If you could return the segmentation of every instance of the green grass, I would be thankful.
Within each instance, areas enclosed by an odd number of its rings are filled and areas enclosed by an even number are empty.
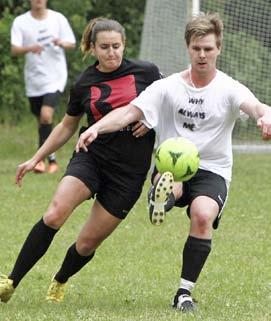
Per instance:
[[[186,238],[189,222],[183,210],[174,209],[162,227],[154,227],[148,222],[146,200],[146,192],[149,186],[148,180],[142,196],[128,217],[112,235],[105,241],[97,252],[94,260],[70,280],[67,294],[63,303],[58,305],[49,304],[44,301],[47,288],[53,275],[59,268],[67,248],[75,239],[90,210],[91,201],[86,202],[80,206],[58,234],[48,252],[29,273],[21,283],[8,304],[0,304],[0,321],[168,321],[193,320],[216,321],[271,321],[270,232],[271,221],[270,210],[271,206],[270,193],[270,155],[235,155],[234,176],[228,201],[220,227],[214,234],[213,249],[196,286],[194,295],[198,302],[198,312],[194,316],[184,315],[171,309],[170,304],[179,283],[181,256],[183,245]],[[17,165],[31,156],[35,149],[36,135],[34,120],[19,127],[0,126],[0,202],[1,206],[0,223],[0,271],[5,274],[10,271],[22,244],[32,225],[42,216],[62,175],[75,143],[75,138],[58,152],[58,157],[62,171],[56,175],[40,175],[28,174],[25,178],[22,189],[14,185],[14,178]]]

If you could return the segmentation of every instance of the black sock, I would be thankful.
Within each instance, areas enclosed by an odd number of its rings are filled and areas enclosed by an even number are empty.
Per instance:
[[[39,131],[39,147],[41,147],[46,140],[50,134],[52,130],[52,124],[40,124]]]
[[[95,251],[91,254],[88,256],[83,256],[79,255],[76,249],[75,243],[70,246],[70,247],[67,252],[61,267],[60,269],[55,276],[55,280],[56,280],[60,283],[66,283],[68,279],[80,270],[84,266],[94,257]]]
[[[50,134],[52,130],[52,124],[40,124],[39,131],[39,147],[41,147],[44,143]],[[56,158],[55,153],[51,153],[53,154],[48,155],[48,158],[47,156],[49,163],[51,163],[56,162]]]
[[[10,279],[13,280],[13,284],[14,288],[18,285],[21,280],[26,274],[35,264],[46,252],[50,245],[52,241],[54,236],[58,230],[56,230],[44,224],[43,219],[39,220],[33,227],[26,239],[24,243],[18,256],[12,271],[9,276]]]
[[[201,239],[189,236],[185,244],[183,252],[183,263],[181,275],[181,278],[191,282],[196,283],[199,275],[204,265],[211,250],[211,239]],[[182,294],[190,294],[190,291],[187,289],[181,289]]]

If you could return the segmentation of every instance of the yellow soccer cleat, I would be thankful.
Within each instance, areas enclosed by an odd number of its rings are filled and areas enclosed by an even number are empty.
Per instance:
[[[165,219],[166,211],[169,210],[167,203],[169,196],[173,189],[174,179],[172,173],[168,172],[164,172],[158,180],[155,185],[152,186],[148,194],[149,212],[149,217],[152,224],[157,226],[163,223]]]
[[[46,297],[46,301],[50,302],[54,302],[58,303],[63,301],[66,289],[66,283],[60,283],[54,279],[53,279],[49,287]]]
[[[14,289],[13,285],[13,281],[6,276],[1,274],[0,277],[0,301],[5,303],[8,302],[12,295],[15,289]]]

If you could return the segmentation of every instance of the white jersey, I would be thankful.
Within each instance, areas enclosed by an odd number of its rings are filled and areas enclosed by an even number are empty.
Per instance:
[[[200,168],[206,170],[213,172],[222,176],[229,182],[231,180],[232,162],[232,131],[236,120],[240,114],[240,105],[249,97],[256,98],[249,89],[237,81],[233,79],[221,71],[217,70],[216,76],[207,86],[200,88],[195,88],[188,85],[183,79],[179,73],[174,74],[164,79],[156,81],[130,103],[141,109],[144,115],[144,122],[146,126],[155,130],[157,134],[157,144],[159,144],[167,138],[179,136],[189,139],[197,146],[200,156]]]
[[[75,43],[75,37],[71,28],[66,18],[61,13],[48,9],[47,10],[48,13],[45,19],[39,20],[34,18],[29,11],[15,18],[11,30],[11,45],[22,47],[38,44],[44,48],[40,54],[30,52],[25,54],[25,64],[24,73],[26,90],[26,94],[28,97],[35,96],[40,96],[49,93],[55,92],[58,90],[63,92],[67,79],[67,70],[65,54],[65,50],[62,48],[53,44],[54,39]]]

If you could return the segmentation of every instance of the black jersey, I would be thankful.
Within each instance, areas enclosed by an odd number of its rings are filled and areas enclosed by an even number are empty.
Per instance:
[[[123,59],[121,66],[116,70],[110,73],[106,73],[100,72],[97,68],[97,62],[93,65],[89,67],[81,74],[76,82],[72,87],[70,93],[70,97],[67,110],[67,114],[71,116],[77,116],[86,113],[89,127],[96,122],[113,109],[122,107],[126,105],[136,97],[148,86],[153,82],[161,78],[158,68],[154,64],[146,62]],[[97,156],[97,161],[104,160],[111,162],[112,166],[133,168],[134,171],[142,172],[149,168],[154,142],[154,132],[152,130],[142,137],[138,138],[133,137],[131,129],[131,125],[119,131],[112,133],[99,135],[95,141],[88,147],[89,151],[93,153]]]

